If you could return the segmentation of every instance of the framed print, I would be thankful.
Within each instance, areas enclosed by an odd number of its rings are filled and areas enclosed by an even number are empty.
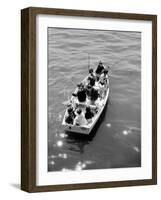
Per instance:
[[[114,187],[144,185],[153,185],[157,183],[157,15],[121,13],[43,8],[35,8],[31,7],[21,10],[21,188],[26,191],[33,192]]]

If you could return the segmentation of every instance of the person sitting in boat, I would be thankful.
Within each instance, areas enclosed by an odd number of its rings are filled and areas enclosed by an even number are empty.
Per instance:
[[[104,97],[105,85],[104,81],[102,80],[100,80],[99,83],[99,91],[98,89],[100,98],[103,98]]]
[[[95,101],[98,99],[99,95],[98,90],[93,87],[92,86],[91,93],[91,98],[90,99],[92,104],[95,104]]]
[[[108,71],[106,68],[102,74],[101,74],[99,82],[99,94],[101,98],[104,98],[106,91],[108,83]]]
[[[92,68],[91,69],[90,67],[89,72],[88,78],[94,78],[96,81],[96,77]]]
[[[90,106],[87,106],[86,109],[85,114],[85,118],[89,124],[92,120],[92,116],[93,118],[94,114],[91,110]]]
[[[92,86],[91,85],[87,85],[86,90],[87,97],[90,98],[91,96],[91,92]]]
[[[85,125],[87,122],[84,115],[82,111],[82,109],[78,109],[76,113],[76,115],[74,123],[75,125],[80,126]]]
[[[104,70],[104,75],[107,76],[108,76],[109,69],[108,71],[109,67],[108,65],[108,68]]]
[[[76,116],[72,107],[69,107],[67,111],[67,115],[65,119],[65,122],[68,124],[73,124],[75,116]]]
[[[99,77],[103,72],[105,68],[103,65],[104,64],[100,61],[97,68],[95,72],[97,77]]]
[[[82,103],[86,101],[86,90],[83,85],[84,84],[78,84],[77,87],[78,85],[78,89],[77,93],[73,93],[72,95],[76,97],[78,97],[78,101]]]
[[[108,69],[104,69],[104,71],[102,75],[101,74],[99,83],[103,85],[106,85],[107,83],[108,73]]]
[[[88,81],[89,79],[89,84],[91,87],[95,86],[95,79],[94,78],[90,78],[89,76]]]
[[[91,87],[97,89],[95,90],[99,90],[99,82],[97,80],[96,82],[94,78],[91,78],[89,82],[89,84]]]

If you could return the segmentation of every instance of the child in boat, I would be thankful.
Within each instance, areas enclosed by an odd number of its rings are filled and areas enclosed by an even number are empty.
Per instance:
[[[78,109],[76,113],[76,115],[75,119],[74,124],[78,126],[86,125],[87,122],[82,111],[82,109]]]
[[[91,110],[90,106],[87,106],[86,109],[85,113],[85,117],[88,123],[92,122],[92,118],[94,115],[94,114]]]
[[[65,119],[65,122],[68,124],[73,124],[75,116],[76,116],[72,107],[69,107],[67,111],[67,115]]]

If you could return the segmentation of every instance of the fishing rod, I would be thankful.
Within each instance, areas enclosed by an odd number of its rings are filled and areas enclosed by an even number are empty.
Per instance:
[[[122,61],[128,57],[131,56],[135,55],[133,54],[129,55],[127,55],[119,59],[110,66],[110,68],[111,68],[117,64],[121,62],[119,61]]]
[[[88,71],[89,73],[90,65],[90,56],[88,52]]]
[[[119,63],[127,57],[127,56],[124,57],[118,60],[111,65],[107,65],[107,68],[110,69],[111,73],[112,71],[112,67],[116,66],[115,65]]]

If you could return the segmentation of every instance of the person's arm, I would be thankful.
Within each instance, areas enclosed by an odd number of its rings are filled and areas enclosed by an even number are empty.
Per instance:
[[[76,115],[74,111],[77,109],[73,110],[73,115],[75,119]]]
[[[78,93],[72,93],[72,96],[77,97],[78,95]]]

